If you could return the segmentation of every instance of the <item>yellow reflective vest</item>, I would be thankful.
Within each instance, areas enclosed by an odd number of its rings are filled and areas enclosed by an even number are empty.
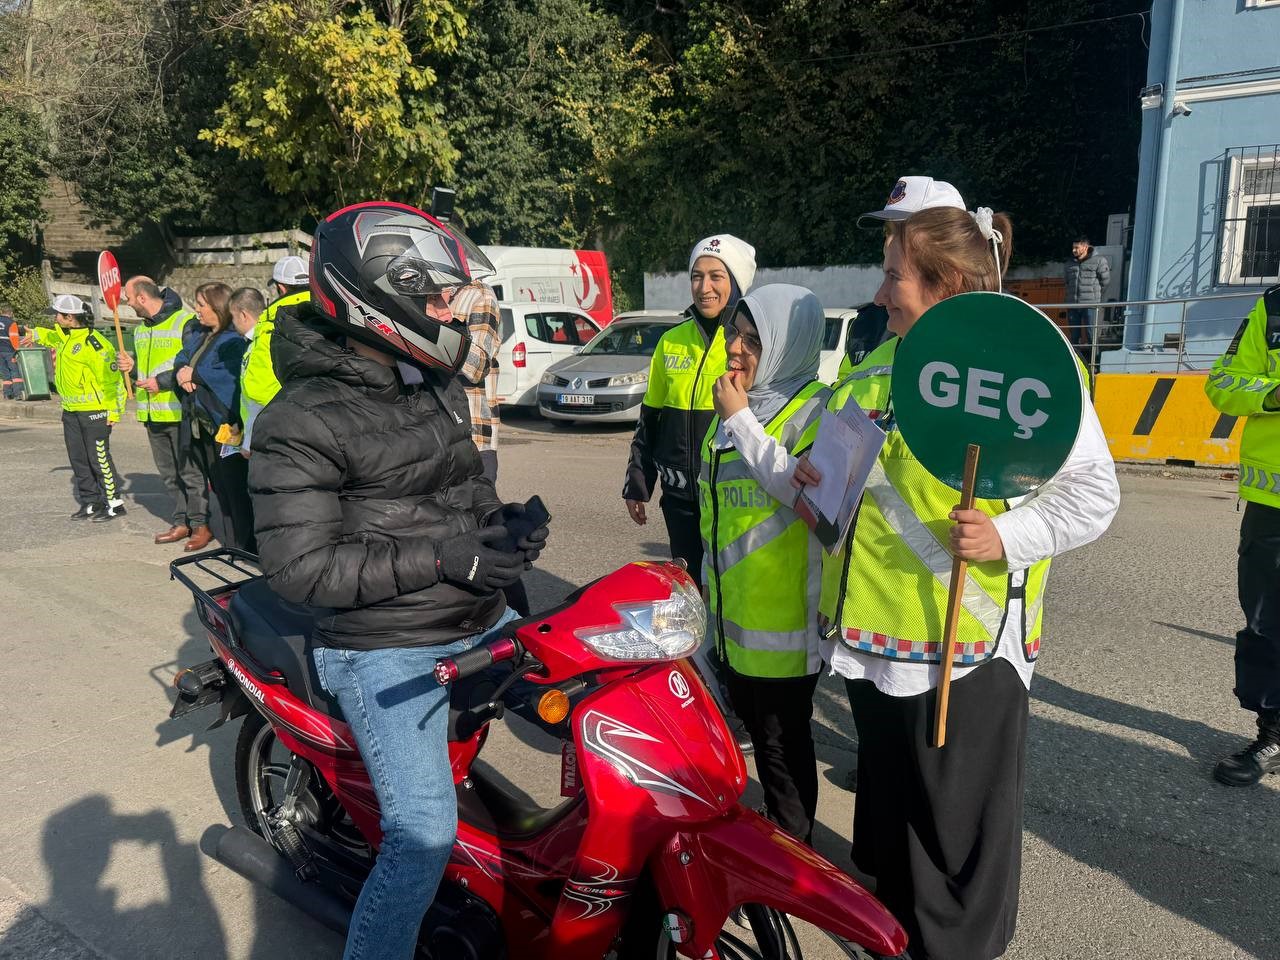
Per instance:
[[[834,411],[853,401],[875,418],[888,433],[841,551],[832,556],[824,554],[819,620],[825,632],[858,653],[911,662],[939,663],[952,560],[947,544],[953,522],[948,516],[959,500],[959,493],[932,477],[914,456],[893,423],[890,390],[893,356],[900,341],[896,338],[880,346],[856,371],[835,386],[827,408]],[[953,664],[970,666],[993,657],[1015,600],[1020,600],[1018,631],[1027,661],[1036,659],[1040,643],[1044,590],[1051,562],[1045,559],[1025,571],[1010,572],[1003,560],[968,564]],[[993,517],[1010,509],[1008,501],[976,499],[973,506]]]
[[[695,500],[701,444],[714,414],[712,391],[715,381],[725,372],[727,363],[723,327],[717,323],[709,339],[693,308],[688,309],[686,320],[662,334],[652,358],[647,386],[632,447],[632,453],[623,495],[625,499],[647,501],[651,497],[655,476],[661,478],[665,495]]]
[[[275,375],[271,353],[271,342],[277,313],[280,308],[310,302],[310,290],[303,290],[277,298],[260,315],[255,327],[245,336],[249,342],[242,360],[240,375],[240,414],[243,431],[242,449],[251,450],[252,425],[261,411],[280,390],[281,385]]]
[[[821,576],[821,547],[792,507],[779,502],[760,485],[734,447],[720,448],[714,444],[719,418],[714,419],[703,441],[699,479],[700,523],[706,558],[705,564],[711,632],[718,647],[736,673],[753,677],[784,678],[814,675],[822,665],[815,619]],[[830,389],[815,380],[802,389],[763,429],[795,456],[812,446]]]
[[[172,370],[183,345],[182,335],[187,322],[195,316],[191,310],[179,308],[157,324],[140,323],[134,330],[134,350],[137,360],[136,379],[147,379]],[[179,422],[182,418],[182,410],[178,392],[171,390],[150,391],[140,390],[136,394],[136,411],[139,422]]]
[[[124,409],[125,392],[117,364],[115,348],[105,336],[89,328],[67,328],[35,328],[33,338],[38,344],[55,350],[55,384],[63,409],[71,412],[86,411],[90,412],[107,411],[109,422],[118,422]]]
[[[1212,405],[1224,414],[1247,417],[1241,441],[1239,495],[1243,500],[1280,508],[1280,405],[1272,397],[1280,387],[1280,285],[1266,291],[1243,321],[1228,349],[1215,363],[1204,387]]]

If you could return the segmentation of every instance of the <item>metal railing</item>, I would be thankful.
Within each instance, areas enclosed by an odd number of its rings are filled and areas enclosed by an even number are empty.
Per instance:
[[[1188,332],[1193,335],[1192,344],[1200,340],[1228,343],[1260,292],[1243,290],[1238,292],[1183,298],[1107,301],[1096,304],[1064,303],[1033,304],[1046,313],[1057,311],[1089,311],[1090,319],[1083,323],[1059,322],[1060,326],[1078,351],[1087,345],[1087,360],[1092,373],[1098,372],[1099,353],[1106,349],[1127,349],[1131,354],[1147,352],[1164,359],[1167,351],[1173,350],[1172,362],[1175,370],[1203,370],[1221,355],[1222,349],[1197,352],[1188,350]],[[1198,305],[1234,301],[1248,306],[1210,316],[1187,316]],[[1194,336],[1210,324],[1218,325],[1222,335],[1211,338],[1198,338]],[[1119,341],[1111,340],[1104,345],[1102,335],[1118,327],[1122,330]],[[1177,308],[1177,320],[1153,318],[1156,312],[1172,312],[1170,308]],[[1154,336],[1158,327],[1166,330],[1157,341]],[[1130,335],[1139,325],[1142,331],[1136,338]]]

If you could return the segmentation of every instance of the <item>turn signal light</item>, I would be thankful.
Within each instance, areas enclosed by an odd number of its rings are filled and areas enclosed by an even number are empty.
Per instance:
[[[543,721],[550,724],[555,724],[561,722],[568,716],[570,709],[570,699],[562,690],[552,689],[543,694],[538,703],[537,710],[538,714]]]

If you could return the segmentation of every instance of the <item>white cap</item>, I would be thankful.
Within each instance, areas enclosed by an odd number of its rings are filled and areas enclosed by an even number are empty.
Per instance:
[[[273,281],[290,286],[303,286],[309,283],[309,263],[301,257],[294,255],[289,255],[280,259],[274,266],[272,277]]]
[[[894,186],[885,205],[881,210],[869,212],[859,217],[858,226],[866,226],[866,220],[891,221],[900,221],[919,211],[930,208],[948,207],[963,210],[967,209],[964,201],[956,188],[949,183],[922,176],[907,176],[898,180]]]
[[[74,295],[64,294],[56,296],[47,312],[51,314],[78,315],[86,314],[89,312],[84,302]]]
[[[754,280],[756,271],[755,248],[741,239],[728,234],[720,234],[708,237],[700,241],[694,246],[689,258],[689,271],[691,272],[697,259],[704,256],[711,256],[723,262],[736,283],[740,294],[745,294],[750,288]]]

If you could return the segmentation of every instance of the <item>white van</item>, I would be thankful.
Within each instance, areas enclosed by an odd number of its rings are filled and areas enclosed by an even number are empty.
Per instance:
[[[577,307],[559,303],[508,302],[499,302],[501,346],[498,355],[498,397],[500,405],[536,407],[538,386],[544,372],[554,362],[572,356],[599,332],[600,327],[587,312]]]
[[[495,290],[499,300],[511,303],[533,302],[545,305],[572,305],[592,317],[597,327],[605,326],[612,321],[612,292],[606,256],[602,251],[500,246],[483,246],[479,248],[492,263],[495,273],[482,279]]]

